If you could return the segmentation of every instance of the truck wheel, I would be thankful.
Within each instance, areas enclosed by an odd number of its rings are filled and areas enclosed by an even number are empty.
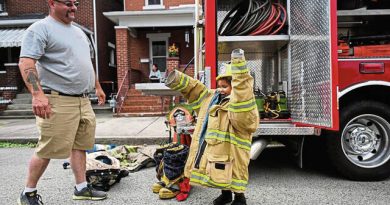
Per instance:
[[[327,151],[331,161],[339,173],[352,180],[362,180],[367,181],[378,180],[382,180],[390,176],[390,109],[386,104],[372,101],[362,101],[344,107],[340,114],[340,131],[331,133],[327,138]]]

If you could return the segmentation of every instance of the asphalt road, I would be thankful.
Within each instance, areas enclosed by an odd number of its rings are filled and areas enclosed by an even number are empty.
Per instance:
[[[299,169],[296,165],[290,154],[283,149],[267,149],[258,160],[250,162],[250,184],[246,194],[248,204],[342,204],[365,204],[386,205],[390,204],[390,179],[379,182],[359,182],[349,181],[340,177],[324,164],[320,163],[307,169]],[[219,195],[219,190],[194,187],[189,198],[184,202],[178,202],[174,200],[159,200],[157,196],[150,191],[150,187],[155,181],[155,173],[154,168],[145,169],[131,174],[113,187],[109,192],[109,198],[103,201],[96,202],[84,201],[72,201],[72,194],[74,185],[72,172],[69,168],[65,171],[62,167],[62,160],[53,160],[39,183],[38,188],[45,204],[113,204],[117,205],[138,204],[211,204],[212,199]],[[0,149],[0,204],[16,204],[16,200],[23,188],[29,159],[34,149],[20,148],[16,149]]]

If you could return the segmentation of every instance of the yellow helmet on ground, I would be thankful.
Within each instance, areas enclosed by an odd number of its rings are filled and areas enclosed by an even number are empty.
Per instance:
[[[225,77],[230,77],[232,76],[231,65],[230,63],[223,63],[219,69],[218,72],[219,74],[216,78],[217,81],[222,78]]]

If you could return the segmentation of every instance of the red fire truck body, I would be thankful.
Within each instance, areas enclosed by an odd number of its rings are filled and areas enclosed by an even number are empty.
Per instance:
[[[390,26],[377,22],[388,22],[390,18],[390,10],[378,8],[370,9],[370,5],[362,5],[358,8],[347,8],[351,3],[355,5],[353,0],[340,2],[333,0],[276,0],[272,2],[284,5],[287,11],[288,19],[285,31],[276,35],[250,36],[243,35],[229,36],[218,35],[222,20],[238,3],[245,7],[249,5],[246,1],[266,2],[255,0],[247,0],[240,2],[229,0],[220,1],[212,0],[204,0],[203,4],[197,1],[195,36],[197,55],[195,59],[195,68],[204,68],[204,73],[209,75],[204,81],[213,89],[216,85],[215,78],[218,74],[218,67],[229,60],[231,50],[242,47],[255,80],[255,84],[265,92],[282,89],[286,92],[291,119],[261,119],[258,131],[254,134],[251,153],[252,160],[257,158],[263,149],[272,141],[278,141],[293,147],[300,156],[300,165],[302,165],[302,151],[307,137],[322,139],[330,158],[338,171],[348,178],[355,180],[381,180],[390,176],[390,40]]]

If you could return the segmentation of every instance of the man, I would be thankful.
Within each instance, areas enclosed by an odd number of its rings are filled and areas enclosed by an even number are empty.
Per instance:
[[[37,183],[47,167],[51,159],[62,159],[70,157],[71,167],[74,173],[76,184],[73,199],[82,199],[101,200],[107,197],[106,193],[94,190],[87,184],[85,175],[86,167],[86,150],[93,148],[96,122],[94,114],[87,93],[96,89],[96,94],[99,99],[99,106],[105,102],[105,95],[99,83],[96,79],[91,61],[90,50],[87,37],[80,29],[72,25],[79,2],[72,0],[47,0],[50,8],[49,16],[33,24],[27,29],[22,42],[19,66],[24,81],[32,96],[32,102],[33,112],[36,116],[37,125],[41,135],[35,152],[30,161],[25,189],[18,200],[18,204],[43,204],[42,200],[36,189]]]

